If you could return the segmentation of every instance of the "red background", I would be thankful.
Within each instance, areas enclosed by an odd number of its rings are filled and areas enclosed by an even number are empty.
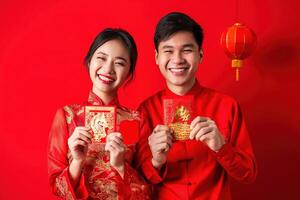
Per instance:
[[[256,32],[258,37],[258,46],[252,56],[246,60],[239,82],[235,82],[229,59],[225,55],[220,46],[219,41],[222,31],[235,22],[236,14],[235,0],[219,1],[190,0],[112,1],[91,0],[87,1],[32,0],[28,1],[2,0],[0,4],[0,107],[0,163],[0,199],[52,199],[48,183],[46,154],[49,130],[56,108],[69,103],[83,102],[86,98],[91,87],[88,75],[83,66],[83,58],[96,34],[105,27],[122,27],[131,32],[136,40],[139,51],[136,76],[133,82],[121,91],[120,98],[124,105],[136,108],[141,100],[163,87],[164,83],[154,62],[154,54],[153,35],[155,26],[160,17],[171,11],[181,11],[187,13],[202,25],[205,31],[204,58],[197,75],[202,84],[234,96],[242,106],[251,136],[259,167],[259,174],[256,182],[251,185],[242,185],[233,183],[232,192],[235,199],[296,199],[300,197],[299,188],[300,151],[299,146],[300,136],[299,119],[300,103],[299,85],[300,47],[299,0],[241,0],[239,7],[239,18]]]

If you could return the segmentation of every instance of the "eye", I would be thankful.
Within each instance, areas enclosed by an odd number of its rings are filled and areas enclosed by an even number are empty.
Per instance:
[[[167,53],[168,54],[172,53],[172,50],[164,50],[163,53]]]
[[[115,62],[115,65],[118,66],[125,66],[125,63],[123,62]]]
[[[184,49],[183,52],[186,53],[190,53],[194,51],[191,49]]]
[[[105,61],[107,59],[104,57],[97,57],[98,60]]]

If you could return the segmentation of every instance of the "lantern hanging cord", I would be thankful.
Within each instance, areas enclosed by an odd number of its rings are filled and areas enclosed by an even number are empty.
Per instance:
[[[239,0],[237,0],[235,1],[236,5],[236,14],[235,18],[237,19],[235,19],[237,23],[238,21],[239,23]]]

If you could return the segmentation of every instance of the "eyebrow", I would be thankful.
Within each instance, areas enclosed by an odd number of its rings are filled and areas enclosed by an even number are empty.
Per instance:
[[[190,43],[186,44],[185,44],[181,47],[185,48],[189,47],[193,48],[196,46],[194,44]],[[173,48],[175,47],[170,45],[166,45],[161,48],[163,49],[168,49]]]
[[[124,58],[119,56],[114,58],[119,59],[120,59],[127,63],[129,62]],[[98,53],[97,51],[97,54],[101,54],[107,56],[109,55],[103,52],[99,51]]]
[[[191,48],[195,48],[195,45],[191,43],[183,45],[183,48],[189,48],[187,47]]]
[[[103,52],[99,51],[99,52],[96,53],[98,54],[102,54],[107,56],[109,55]]]
[[[174,48],[174,47],[170,45],[166,45],[161,48],[164,49]]]

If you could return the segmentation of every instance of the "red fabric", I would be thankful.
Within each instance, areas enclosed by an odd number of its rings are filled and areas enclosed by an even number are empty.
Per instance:
[[[214,200],[221,199],[231,199],[228,175],[234,179],[242,183],[250,183],[254,181],[257,173],[257,169],[255,160],[250,141],[240,109],[236,101],[230,97],[207,88],[200,86],[197,81],[194,86],[183,98],[188,95],[193,95],[195,98],[195,104],[196,114],[199,116],[209,117],[215,121],[220,131],[226,139],[226,143],[218,153],[213,152],[203,142],[192,140],[178,141],[174,142],[168,155],[165,174],[159,182],[152,180],[157,174],[150,171],[145,168],[142,169],[146,177],[155,184],[154,189],[154,193],[155,199],[175,199],[173,200],[196,199]],[[163,124],[163,98],[168,97],[181,98],[167,89],[157,93],[143,102],[139,109],[144,115],[148,115],[149,123],[149,129],[152,130],[157,124]],[[146,149],[149,152],[142,154],[141,159],[150,165],[152,156],[149,147],[147,149],[147,139],[144,139],[140,145],[145,153]],[[148,138],[151,131],[144,133],[144,138]]]
[[[93,144],[89,145],[87,157],[79,184],[75,190],[71,185],[69,177],[68,168],[72,158],[68,148],[67,141],[70,136],[73,132],[76,126],[84,126],[84,105],[103,105],[101,99],[91,92],[89,98],[88,102],[81,104],[76,104],[70,105],[58,110],[54,118],[50,134],[48,152],[48,172],[51,186],[54,194],[64,199],[130,199],[134,200],[145,199],[149,199],[150,191],[149,186],[145,183],[143,179],[132,166],[132,162],[135,154],[136,141],[127,145],[124,179],[122,179],[118,173],[109,163],[109,154],[104,151],[105,144]],[[117,105],[117,131],[122,120],[123,121],[137,120],[142,123],[142,119],[136,111],[133,111],[120,106],[117,99],[116,99],[109,103],[109,105]]]

